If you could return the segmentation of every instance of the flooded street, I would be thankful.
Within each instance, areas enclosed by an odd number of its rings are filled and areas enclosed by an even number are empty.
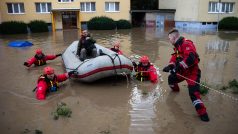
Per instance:
[[[71,43],[79,38],[79,32],[75,30],[56,31],[55,33],[45,33],[24,35],[0,36],[0,57],[1,63],[0,70],[1,74],[0,95],[0,133],[5,134],[35,133],[35,130],[40,130],[45,134],[153,134],[172,134],[176,133],[181,134],[210,134],[214,133],[219,134],[238,134],[238,101],[233,99],[238,98],[238,94],[233,94],[231,90],[223,91],[219,90],[223,85],[227,85],[229,81],[234,79],[238,80],[238,32],[195,31],[190,29],[181,31],[182,36],[193,41],[196,45],[201,60],[199,64],[202,72],[201,81],[205,82],[210,87],[219,91],[217,92],[210,90],[208,94],[202,97],[210,118],[210,122],[202,122],[197,115],[188,94],[188,90],[185,82],[180,84],[181,90],[178,94],[170,91],[167,81],[168,74],[161,72],[163,81],[157,84],[132,80],[127,81],[127,77],[114,78],[101,80],[90,84],[82,83],[72,79],[66,81],[61,84],[58,92],[50,94],[45,101],[39,101],[35,99],[35,93],[31,91],[35,88],[37,79],[43,72],[45,66],[26,68],[23,64],[26,60],[34,55],[37,48],[41,48],[45,54],[53,54],[62,53]],[[121,41],[121,49],[126,56],[135,55],[148,55],[152,63],[161,69],[168,64],[169,59],[173,49],[167,38],[167,30],[150,28],[146,29],[142,28],[134,28],[130,30],[108,31],[90,31],[98,43],[108,48],[112,47],[110,43],[115,38]],[[59,120],[54,120],[52,114],[55,110],[58,102],[64,102],[72,109],[72,117],[68,118],[59,118]],[[35,45],[25,48],[13,48],[6,46],[9,42],[15,40],[26,40],[30,41]],[[65,72],[61,57],[49,62],[48,60],[48,65],[54,68],[57,74]],[[225,93],[233,98],[227,97],[219,92]]]

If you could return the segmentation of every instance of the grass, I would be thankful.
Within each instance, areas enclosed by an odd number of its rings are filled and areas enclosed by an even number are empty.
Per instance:
[[[26,129],[21,133],[23,134],[27,134],[31,133],[31,130],[27,129]],[[43,134],[43,132],[41,130],[35,129],[35,134]]]
[[[60,117],[59,116],[65,117],[69,117],[67,118],[71,117],[72,112],[70,108],[67,107],[66,103],[62,102],[61,102],[57,104],[57,108],[55,112],[52,113],[54,117],[55,121],[56,120]]]
[[[228,82],[228,86],[225,85],[220,88],[220,90],[226,91],[224,90],[231,89],[232,91],[232,93],[237,94],[238,94],[238,83],[236,79],[232,79],[234,80]]]
[[[229,81],[228,85],[229,83],[229,88],[232,89],[232,90],[234,94],[238,94],[238,83],[236,79],[231,80],[233,81]]]
[[[223,86],[219,89],[225,91],[226,90],[230,87],[227,86]]]
[[[203,86],[200,86],[200,94],[202,95],[206,95],[208,93],[209,89]],[[208,83],[202,82],[201,84],[206,86],[209,87],[207,84]]]
[[[109,130],[105,130],[103,131],[99,132],[102,134],[111,134],[111,131]]]
[[[36,129],[35,132],[35,134],[42,134],[44,133],[40,130]]]

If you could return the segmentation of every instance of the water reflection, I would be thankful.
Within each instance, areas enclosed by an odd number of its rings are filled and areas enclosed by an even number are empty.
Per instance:
[[[153,128],[154,124],[153,119],[157,118],[156,117],[156,112],[155,105],[158,100],[163,96],[163,93],[160,86],[158,85],[152,85],[151,83],[147,84],[149,83],[141,85],[142,84],[135,84],[133,88],[131,93],[131,97],[129,102],[131,105],[131,109],[129,112],[131,117],[130,118],[131,121],[129,130],[130,134],[153,134],[154,132]]]
[[[222,84],[223,82],[224,84],[224,73],[226,66],[227,60],[228,62],[227,58],[222,56],[223,57],[215,56],[209,56],[205,63],[206,65],[204,69],[205,70],[203,71],[207,73],[204,73],[205,81],[205,82],[210,84],[211,85],[217,85],[217,86]]]
[[[24,35],[1,36],[0,43],[0,57],[1,63],[0,70],[2,76],[0,80],[3,84],[0,85],[0,107],[1,105],[0,113],[6,113],[0,121],[0,129],[2,133],[19,133],[23,128],[25,123],[30,124],[30,120],[37,120],[31,125],[32,129],[38,128],[43,129],[45,133],[55,133],[59,132],[70,133],[78,133],[78,129],[82,133],[99,133],[98,130],[104,130],[111,125],[113,134],[130,133],[142,134],[146,133],[151,134],[155,133],[154,129],[156,125],[167,121],[171,123],[169,119],[165,121],[161,117],[166,113],[170,113],[175,111],[160,107],[160,111],[155,108],[164,96],[171,97],[170,100],[175,100],[170,96],[166,95],[160,86],[162,84],[154,85],[149,82],[142,83],[135,81],[127,89],[125,77],[123,81],[116,81],[114,86],[111,81],[102,81],[92,84],[84,84],[71,81],[65,82],[66,84],[59,93],[50,96],[48,101],[39,106],[38,105],[26,103],[28,100],[22,97],[34,98],[35,96],[32,90],[36,83],[37,79],[42,73],[43,67],[27,69],[22,65],[25,60],[34,55],[35,48],[42,48],[45,53],[59,53],[64,51],[74,40],[78,40],[80,33],[78,30],[65,30],[63,31],[57,31],[53,33],[44,33]],[[195,43],[201,59],[202,80],[207,82],[208,85],[222,85],[235,78],[238,79],[238,46],[237,33],[232,33],[232,36],[236,36],[234,40],[229,40],[230,33],[218,33],[223,34],[222,38],[218,36],[216,31],[203,31],[187,29],[182,29],[181,34]],[[169,59],[172,48],[167,39],[167,35],[168,29],[138,28],[127,30],[90,31],[98,43],[106,47],[111,47],[110,41],[117,38],[121,43],[121,49],[128,57],[133,54],[138,55],[148,55],[153,63],[161,68],[168,64]],[[67,100],[68,104],[73,106],[73,117],[65,122],[61,120],[56,123],[61,126],[57,130],[50,127],[55,122],[50,119],[38,121],[39,117],[48,117],[50,112],[52,112],[52,107],[59,101],[63,101]],[[33,42],[34,46],[24,49],[19,49],[7,47],[8,42],[14,40],[27,40]],[[60,58],[48,63],[48,65],[54,67],[57,73],[62,73],[66,70],[62,66]],[[217,102],[221,102],[223,97],[218,93],[216,98],[214,94],[209,94],[208,98],[212,98],[210,106]],[[191,123],[191,129],[199,123],[187,122],[187,117],[182,114],[174,117],[182,120],[181,123]],[[192,110],[187,112],[192,115],[194,110],[191,106],[188,98],[189,105],[183,105],[185,99],[180,99],[182,107],[178,113],[183,111],[183,107]],[[234,117],[227,120],[238,121],[232,110],[224,109],[225,112]],[[173,108],[180,105],[172,103],[165,103]],[[214,113],[219,113],[219,110],[214,110],[207,105],[208,109]],[[24,123],[17,123],[13,127],[12,125],[17,120]],[[168,89],[167,82],[162,87]],[[186,98],[188,94],[184,94],[181,98]],[[70,127],[64,126],[64,123],[69,125]],[[10,131],[7,126],[12,126]],[[214,119],[212,124],[217,122]],[[219,105],[217,109],[223,107]],[[157,113],[162,113],[160,117]],[[176,128],[176,123],[172,125]],[[176,129],[173,131],[169,131],[176,133]],[[218,122],[216,125],[223,124]],[[163,79],[167,79],[166,75]],[[227,121],[227,124],[231,123]],[[227,131],[232,132],[224,128]]]
[[[215,54],[227,52],[229,51],[229,47],[230,43],[229,41],[221,40],[210,40],[207,44],[205,54],[209,54],[213,53]]]
[[[223,40],[230,41],[234,41],[238,39],[238,32],[236,31],[221,31],[218,33],[218,37]]]

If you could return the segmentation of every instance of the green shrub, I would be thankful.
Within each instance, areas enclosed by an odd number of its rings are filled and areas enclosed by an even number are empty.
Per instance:
[[[233,93],[237,94],[238,92],[238,83],[236,79],[231,80],[233,81],[229,81],[229,89],[230,87],[233,91]]]
[[[18,34],[27,33],[27,24],[23,22],[17,21],[7,21],[9,22],[4,22],[1,24],[0,25],[0,33],[3,34]]]
[[[207,87],[209,86],[205,82],[200,83],[205,86],[200,86],[200,94],[205,95],[208,93],[209,89]],[[205,87],[206,86],[206,87]]]
[[[54,117],[55,121],[56,120],[60,117],[58,116],[67,117],[71,117],[72,112],[70,108],[68,107],[67,107],[66,103],[62,102],[57,104],[57,108],[55,112],[52,113]]]
[[[236,17],[226,17],[222,19],[219,23],[218,27],[219,29],[230,30],[238,30],[238,18]]]
[[[130,29],[131,27],[131,23],[129,21],[121,19],[122,20],[116,21],[117,27],[117,29]]]
[[[112,30],[116,28],[116,22],[112,19],[108,17],[102,16],[100,17],[95,17],[89,20],[87,24],[89,30]]]
[[[48,32],[49,30],[48,29],[48,25],[45,21],[39,20],[34,20],[32,21],[28,24],[28,25],[31,31],[31,32],[35,33],[40,32]]]

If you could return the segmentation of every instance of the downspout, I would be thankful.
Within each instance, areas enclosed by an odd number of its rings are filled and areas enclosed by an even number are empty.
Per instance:
[[[53,11],[51,15],[52,23],[52,32],[56,31],[55,30],[55,24],[54,13]]]

